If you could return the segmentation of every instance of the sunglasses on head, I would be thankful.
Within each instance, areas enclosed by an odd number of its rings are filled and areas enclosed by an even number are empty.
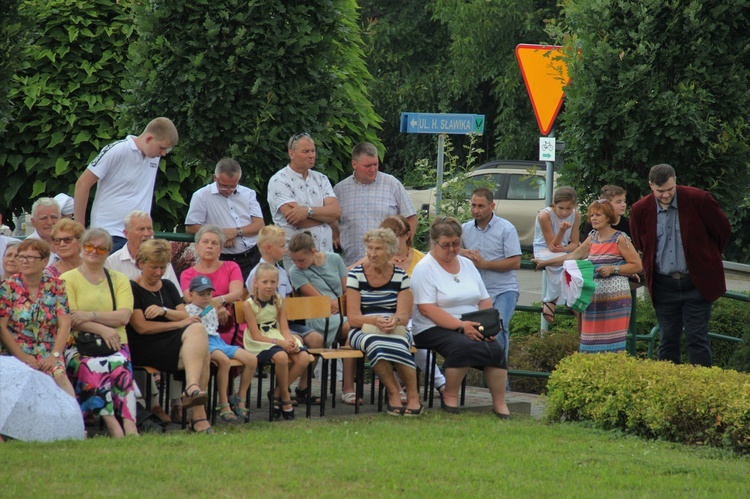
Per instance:
[[[291,149],[298,140],[305,137],[310,138],[310,134],[305,132],[301,132],[293,136],[290,140],[288,148]]]

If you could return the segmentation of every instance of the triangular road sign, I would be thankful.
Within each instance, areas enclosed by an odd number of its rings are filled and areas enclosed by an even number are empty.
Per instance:
[[[516,48],[516,55],[536,117],[541,134],[547,136],[550,132],[562,104],[564,93],[563,89],[570,81],[564,60],[561,46],[550,46],[526,44],[519,44]]]

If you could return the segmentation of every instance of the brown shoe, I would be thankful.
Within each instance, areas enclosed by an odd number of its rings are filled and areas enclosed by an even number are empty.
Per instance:
[[[170,410],[170,418],[172,423],[178,424],[182,424],[182,406],[177,404],[173,404]]]
[[[163,423],[167,424],[171,422],[172,421],[169,415],[166,414],[162,407],[157,405],[157,406],[152,407],[151,412],[159,418]]]

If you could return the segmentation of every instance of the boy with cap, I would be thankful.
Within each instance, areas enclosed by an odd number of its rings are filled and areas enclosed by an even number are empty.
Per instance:
[[[249,420],[248,398],[240,398],[234,413],[228,401],[228,390],[230,363],[230,359],[237,359],[245,365],[241,375],[238,393],[247,397],[257,362],[256,356],[239,347],[227,345],[218,333],[219,322],[217,313],[211,304],[214,287],[209,277],[199,275],[192,279],[189,286],[190,304],[186,305],[186,310],[190,315],[199,317],[208,333],[208,341],[211,359],[218,367],[217,374],[219,401],[218,409],[221,419],[226,422],[235,422],[239,416]]]

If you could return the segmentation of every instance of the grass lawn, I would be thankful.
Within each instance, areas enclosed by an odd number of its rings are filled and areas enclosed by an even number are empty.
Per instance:
[[[0,445],[0,497],[89,496],[288,496],[373,497],[402,495],[460,497],[750,497],[750,459],[737,457],[723,451],[650,441],[590,428],[580,424],[547,424],[520,416],[509,422],[500,421],[485,412],[467,412],[455,417],[432,411],[420,419],[398,418],[381,415],[285,423],[254,422],[247,426],[219,426],[217,435],[192,435],[179,431],[116,441],[101,437],[82,442],[43,444],[12,442]]]

